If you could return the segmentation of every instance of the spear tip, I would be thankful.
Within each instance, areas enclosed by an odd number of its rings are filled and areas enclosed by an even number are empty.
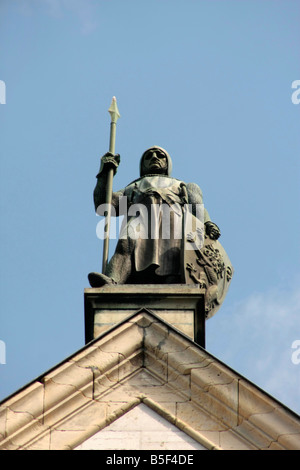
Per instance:
[[[108,110],[109,114],[110,113],[112,121],[115,122],[116,122],[120,115],[117,105],[117,101],[115,96],[113,96],[111,104],[109,109]]]

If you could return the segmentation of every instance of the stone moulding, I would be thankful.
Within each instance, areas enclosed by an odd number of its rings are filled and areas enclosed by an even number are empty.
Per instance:
[[[85,318],[85,337],[86,343],[97,337],[112,326],[127,318],[141,309],[146,308],[181,331],[189,336],[200,345],[205,347],[205,307],[204,303],[205,291],[197,286],[193,286],[181,284],[171,285],[121,285],[105,286],[101,288],[87,288],[84,292]]]
[[[210,450],[300,450],[300,418],[278,402],[215,358],[189,338],[147,310],[143,309],[109,330],[45,374],[0,404],[0,450],[71,450],[139,404],[144,403]]]

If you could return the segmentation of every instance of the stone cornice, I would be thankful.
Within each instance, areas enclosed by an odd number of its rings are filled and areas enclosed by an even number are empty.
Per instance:
[[[299,417],[235,372],[223,364],[198,345],[147,310],[143,310],[107,332],[65,361],[2,403],[0,407],[0,449],[73,449],[81,443],[135,406],[142,402],[163,416],[208,449],[277,449],[281,450],[300,449],[300,421]]]

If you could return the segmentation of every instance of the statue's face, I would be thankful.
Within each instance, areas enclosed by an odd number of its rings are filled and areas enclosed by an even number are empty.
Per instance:
[[[166,155],[159,149],[153,148],[155,149],[151,149],[144,155],[143,162],[144,174],[167,174],[168,165],[168,161]]]

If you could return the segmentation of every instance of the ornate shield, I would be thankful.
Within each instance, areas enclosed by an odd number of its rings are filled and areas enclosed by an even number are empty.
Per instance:
[[[185,284],[196,284],[205,290],[205,302],[206,318],[210,318],[217,312],[225,297],[234,271],[229,258],[222,245],[218,240],[220,232],[217,226],[213,222],[208,222],[202,226],[198,226],[194,232],[187,231],[184,236],[182,263],[182,270]]]

